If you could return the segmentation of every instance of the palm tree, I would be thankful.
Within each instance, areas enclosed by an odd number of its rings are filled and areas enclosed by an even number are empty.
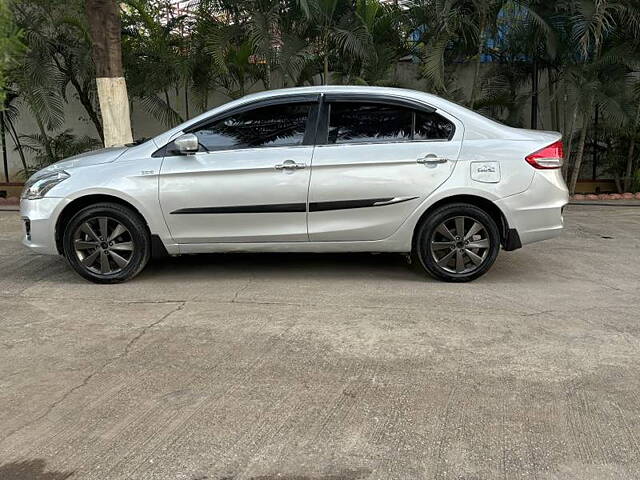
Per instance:
[[[0,0],[0,53],[0,89],[0,140],[2,147],[2,152],[5,180],[9,182],[8,153],[7,155],[6,133],[8,126],[8,118],[6,110],[6,106],[7,92],[5,84],[5,73],[8,68],[14,64],[16,55],[21,52],[23,46],[20,40],[21,32],[14,23],[11,13],[7,7],[5,0]]]
[[[123,12],[123,59],[131,96],[140,101],[142,107],[164,125],[170,127],[182,122],[185,118],[178,111],[177,105],[172,105],[170,92],[178,92],[182,89],[185,99],[185,117],[188,109],[191,69],[189,58],[190,49],[185,32],[187,28],[185,16],[175,14],[165,2],[149,2],[137,0],[130,0],[126,2],[130,8]]]
[[[518,127],[524,125],[524,110],[530,95],[523,87],[528,81],[530,77],[530,68],[525,62],[508,62],[502,63],[497,62],[490,65],[483,78],[483,84],[474,105],[479,112],[489,116],[509,125]]]
[[[498,15],[503,6],[504,0],[473,0],[472,2],[477,24],[477,49],[471,93],[469,103],[470,108],[474,109],[478,90],[478,86],[480,74],[480,68],[485,50],[488,35],[496,36]]]
[[[8,73],[11,84],[19,94],[21,103],[27,106],[34,119],[41,136],[48,137],[48,131],[61,127],[64,121],[64,100],[60,87],[65,84],[64,77],[55,64],[47,43],[43,39],[39,29],[42,25],[34,17],[34,22],[24,30],[24,38],[27,49],[20,62],[13,67]]]
[[[604,101],[602,93],[604,87],[610,84],[611,65],[626,63],[628,52],[624,46],[610,46],[615,40],[613,36],[617,27],[628,28],[636,34],[640,29],[640,12],[624,4],[607,0],[569,0],[562,6],[568,13],[568,21],[577,50],[576,54],[578,61],[571,75],[576,89],[581,94],[575,98],[582,118],[582,127],[577,146],[569,183],[569,192],[574,193],[584,154],[588,128],[595,106]]]
[[[229,23],[226,19],[236,17],[246,17],[230,7],[220,12],[208,9],[199,11],[199,15],[203,18],[208,18],[210,21],[200,21],[196,24],[199,28],[196,32],[200,44],[205,55],[204,66],[209,72],[205,86],[207,91],[219,88],[230,98],[237,98],[244,95],[261,80],[266,87],[270,82],[270,75],[267,68],[267,59],[258,53],[260,39],[251,38],[245,22],[235,23]]]
[[[341,83],[349,83],[375,85],[381,85],[396,84],[390,73],[395,69],[400,58],[409,52],[408,46],[402,34],[402,25],[403,17],[402,12],[397,6],[382,4],[376,0],[358,0],[355,5],[354,16],[354,25],[360,24],[360,28],[364,28],[366,32],[366,56],[342,55],[334,68],[334,76],[339,78]]]
[[[322,64],[322,83],[326,85],[330,83],[329,73],[331,56],[337,54],[351,57],[355,60],[365,59],[368,53],[367,48],[370,43],[369,33],[364,25],[359,21],[351,7],[351,3],[346,0],[306,0],[304,4],[305,19],[308,23],[311,35],[309,39],[315,54]]]
[[[0,56],[0,106],[4,100],[5,92],[5,77],[7,69],[16,62],[16,58],[22,51],[24,46],[21,40],[23,33],[17,26],[14,21],[13,16],[7,5],[7,0],[0,0],[0,52],[3,52]]]
[[[635,113],[633,120],[630,125],[628,143],[629,141],[626,158],[623,180],[620,191],[628,192],[632,184],[634,167],[636,161],[635,154],[636,142],[638,141],[640,134],[640,82],[634,79],[633,86],[631,90],[632,95],[630,99],[631,103],[634,107]]]
[[[410,5],[408,13],[412,35],[417,39],[415,48],[422,61],[422,75],[427,81],[427,89],[449,98],[455,97],[454,91],[457,84],[455,80],[451,66],[464,57],[472,45],[477,47],[478,27],[473,19],[473,6],[467,2],[447,0],[414,0]]]
[[[58,91],[63,101],[67,100],[67,86],[71,85],[85,110],[89,119],[95,127],[98,135],[102,137],[102,127],[95,97],[95,88],[93,64],[91,57],[91,44],[84,21],[81,2],[73,0],[63,5],[47,0],[36,0],[38,1],[16,3],[13,8],[17,22],[23,29],[28,49],[26,57],[35,57],[38,61],[47,58],[47,70],[55,68],[59,71],[50,79],[42,79],[49,82],[54,81],[59,83],[52,85]]]
[[[15,124],[19,115],[19,109],[17,105],[20,96],[14,91],[10,90],[6,90],[3,104],[0,110],[1,120],[3,123],[3,144],[6,148],[5,132],[7,132],[11,138],[15,146],[15,149],[19,156],[24,171],[28,170],[28,166],[23,147],[16,129]],[[5,174],[7,181],[9,180],[8,175],[8,169],[6,164],[5,167]],[[6,149],[4,153],[6,154]]]
[[[33,155],[34,164],[24,169],[21,173],[23,177],[27,178],[40,169],[46,166],[69,157],[91,150],[102,147],[102,142],[93,138],[86,136],[79,137],[72,134],[71,130],[67,129],[56,135],[52,135],[43,136],[39,134],[25,135],[21,136],[23,149]]]

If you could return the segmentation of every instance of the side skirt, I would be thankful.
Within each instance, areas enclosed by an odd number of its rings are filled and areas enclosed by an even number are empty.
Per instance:
[[[321,253],[356,252],[389,252],[406,253],[410,251],[410,246],[403,242],[398,242],[386,240],[378,241],[342,242],[273,242],[251,243],[216,243],[178,244],[180,254],[239,252],[298,252]]]

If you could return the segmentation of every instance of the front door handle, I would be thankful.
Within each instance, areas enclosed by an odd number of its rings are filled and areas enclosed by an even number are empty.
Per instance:
[[[276,170],[290,170],[301,169],[306,168],[306,164],[302,163],[298,163],[292,160],[285,160],[284,162],[280,164],[276,164],[275,167]]]
[[[441,164],[448,162],[448,158],[438,157],[433,154],[429,154],[416,160],[418,164],[430,165],[434,165]]]

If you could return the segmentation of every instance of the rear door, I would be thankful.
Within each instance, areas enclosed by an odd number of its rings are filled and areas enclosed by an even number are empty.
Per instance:
[[[379,240],[390,236],[422,201],[451,175],[459,154],[463,135],[462,123],[432,108],[392,98],[377,98],[349,95],[328,95],[323,99],[321,118],[310,183],[308,224],[310,241],[360,241]]]
[[[191,155],[166,155],[162,164],[159,186],[160,201],[166,222],[176,243],[183,244],[222,242],[255,242],[308,241],[306,207],[317,114],[317,95],[286,98],[250,106],[228,114],[223,114],[188,130],[199,138],[201,151]]]

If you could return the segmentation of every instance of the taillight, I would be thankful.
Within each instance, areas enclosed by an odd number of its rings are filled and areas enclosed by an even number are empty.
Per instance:
[[[556,169],[562,167],[564,155],[562,141],[558,141],[533,153],[527,156],[525,160],[536,169]]]

